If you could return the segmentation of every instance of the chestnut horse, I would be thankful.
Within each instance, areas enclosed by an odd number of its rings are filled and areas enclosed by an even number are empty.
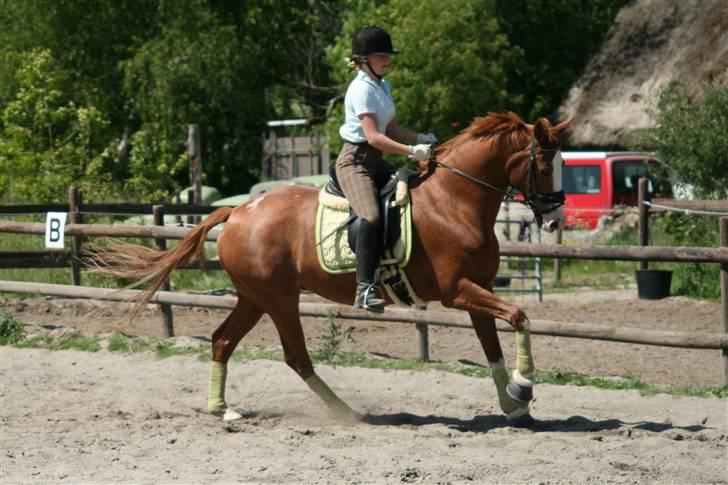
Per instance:
[[[499,267],[499,247],[494,231],[495,221],[508,186],[517,188],[540,220],[544,212],[553,214],[563,201],[563,192],[556,192],[553,159],[559,145],[559,138],[570,122],[553,126],[544,118],[529,126],[513,113],[488,113],[436,150],[437,159],[420,164],[424,171],[411,185],[412,216],[415,228],[411,259],[404,271],[416,294],[426,301],[440,301],[446,307],[467,311],[492,369],[502,411],[511,419],[530,419],[528,402],[532,396],[534,366],[530,348],[529,323],[524,311],[494,295],[491,286]],[[266,312],[270,315],[280,336],[286,362],[338,417],[352,417],[353,412],[316,374],[307,350],[299,314],[299,297],[302,287],[341,304],[352,304],[355,292],[355,275],[332,275],[320,268],[314,240],[318,190],[302,186],[290,186],[263,195],[236,208],[222,208],[213,212],[174,248],[165,252],[131,245],[98,255],[101,271],[114,276],[153,282],[146,293],[147,300],[177,266],[200,255],[207,234],[215,225],[226,222],[217,242],[219,259],[237,289],[238,301],[233,311],[213,333],[208,409],[230,421],[241,416],[227,407],[224,397],[227,363],[237,345]],[[512,381],[507,373],[494,319],[503,319],[516,329],[517,360]]]

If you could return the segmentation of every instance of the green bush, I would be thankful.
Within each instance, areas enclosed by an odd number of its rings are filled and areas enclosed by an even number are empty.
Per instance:
[[[671,236],[674,245],[683,246],[717,247],[719,242],[718,220],[714,217],[679,213],[666,213],[662,218],[658,219],[658,225],[665,233]],[[680,295],[701,298],[718,299],[720,295],[720,268],[718,264],[696,263],[679,263],[674,265],[673,272],[672,293]]]
[[[692,92],[677,83],[672,83],[662,91],[658,105],[659,111],[654,128],[647,131],[639,141],[641,148],[656,151],[660,157],[668,163],[680,183],[693,188],[696,198],[715,199],[728,199],[728,139],[725,135],[728,130],[728,86],[705,84],[700,92]],[[671,244],[683,246],[717,247],[719,240],[718,218],[711,216],[670,212],[657,221],[662,230],[672,238]],[[715,264],[689,264],[681,263],[674,266],[673,293],[702,298],[719,298],[719,267]]]
[[[22,325],[7,314],[0,314],[0,345],[12,345],[22,340],[25,336],[25,332]]]

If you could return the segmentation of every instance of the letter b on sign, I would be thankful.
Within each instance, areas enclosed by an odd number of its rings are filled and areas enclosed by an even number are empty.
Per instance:
[[[45,244],[46,248],[64,248],[64,230],[67,213],[48,212],[47,214],[45,236]]]

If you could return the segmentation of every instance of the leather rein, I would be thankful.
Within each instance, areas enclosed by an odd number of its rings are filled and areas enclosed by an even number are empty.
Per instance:
[[[536,152],[539,146],[535,136],[531,140],[527,162],[525,166],[522,170],[517,183],[506,190],[479,179],[468,174],[459,169],[446,164],[435,159],[433,154],[433,159],[435,166],[444,168],[456,175],[460,176],[488,189],[504,195],[506,200],[519,203],[528,207],[533,211],[539,225],[542,223],[543,215],[554,210],[563,205],[565,199],[564,190],[552,192],[538,192],[536,172]],[[524,200],[517,199],[513,194],[513,189],[520,185],[523,180],[528,175],[526,195],[524,193]],[[560,147],[546,149],[541,146],[541,152],[554,152],[559,151]],[[532,179],[536,189],[532,194],[530,189]]]

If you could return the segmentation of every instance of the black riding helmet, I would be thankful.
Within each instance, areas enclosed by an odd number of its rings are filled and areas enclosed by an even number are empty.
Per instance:
[[[369,25],[361,29],[354,37],[352,41],[352,56],[366,56],[371,54],[396,55],[399,53],[393,49],[390,35],[384,30],[373,25]]]

